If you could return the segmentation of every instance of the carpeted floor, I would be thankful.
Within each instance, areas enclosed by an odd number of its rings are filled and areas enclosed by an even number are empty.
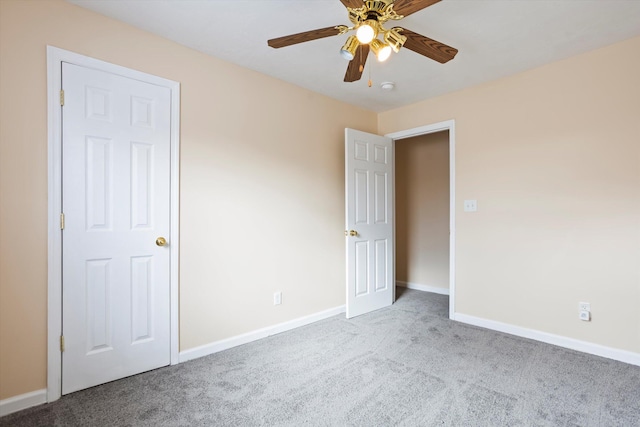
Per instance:
[[[0,426],[394,426],[640,426],[640,367],[630,365],[458,323],[448,320],[448,297],[398,288],[398,301],[392,307],[349,320],[342,315],[187,363],[160,369],[65,396],[59,401],[0,418]]]

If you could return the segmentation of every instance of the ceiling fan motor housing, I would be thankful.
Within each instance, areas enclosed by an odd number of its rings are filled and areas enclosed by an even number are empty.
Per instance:
[[[359,8],[348,8],[349,18],[350,20],[356,27],[368,21],[373,21],[377,22],[381,25],[391,19],[399,19],[403,16],[398,15],[393,9],[393,1],[383,0],[369,0],[364,2],[363,6]]]
[[[391,1],[377,0],[368,0],[364,2],[365,7],[368,12],[373,12],[378,14],[379,15],[383,13],[389,6],[389,5],[393,3]]]

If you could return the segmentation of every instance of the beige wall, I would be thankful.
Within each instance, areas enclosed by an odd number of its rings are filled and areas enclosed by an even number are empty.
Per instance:
[[[431,287],[449,289],[449,205],[450,199],[449,176],[449,131],[444,131],[400,140],[395,143],[396,215],[396,280]]]
[[[181,180],[180,346],[183,350],[344,304],[344,183],[343,140],[344,126],[375,132],[376,113],[368,112],[202,54],[59,0],[35,1],[0,0],[0,400],[46,387],[47,239],[47,149],[46,48],[47,44],[181,82]],[[274,308],[271,295],[277,290],[283,291],[283,304]]]
[[[180,321],[182,350],[315,312],[344,303],[343,176],[343,128],[347,126],[367,131],[376,130],[376,115],[204,55],[58,0],[36,1],[0,0],[0,399],[46,387],[47,155],[45,48],[48,44],[182,82]],[[457,311],[464,313],[640,353],[640,110],[640,37],[508,78],[378,115],[378,132],[384,134],[449,119],[456,119],[457,165]],[[577,302],[586,301],[592,304],[592,323],[577,320]],[[462,199],[479,199],[478,213],[462,213]],[[283,290],[283,306],[272,307],[273,291]]]
[[[639,37],[520,74],[388,112],[379,115],[379,133],[384,134],[451,119],[456,121],[456,194],[457,198],[456,275],[456,310],[461,313],[640,353],[640,170],[640,41]],[[579,301],[590,302],[593,320],[590,324],[577,319]],[[475,213],[463,213],[463,199],[478,199],[479,210]]]

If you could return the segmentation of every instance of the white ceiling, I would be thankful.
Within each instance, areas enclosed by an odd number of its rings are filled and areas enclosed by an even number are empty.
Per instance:
[[[640,0],[445,0],[399,21],[399,25],[459,49],[458,55],[447,64],[440,64],[404,48],[382,65],[370,56],[361,80],[353,83],[342,82],[348,62],[340,57],[339,51],[347,35],[326,38],[274,50],[266,45],[268,39],[319,28],[338,25],[350,25],[345,8],[339,0],[67,0],[73,3],[135,26],[205,53],[349,103],[378,112],[384,111],[516,73],[640,35]],[[382,91],[379,84],[386,81],[396,82],[394,91]],[[373,84],[370,89],[367,84],[370,73]]]

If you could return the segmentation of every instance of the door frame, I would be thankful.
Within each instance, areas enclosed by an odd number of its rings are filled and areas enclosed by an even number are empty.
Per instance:
[[[449,175],[450,197],[450,216],[449,263],[449,318],[454,321],[456,316],[455,305],[455,257],[456,253],[455,248],[456,225],[455,218],[456,199],[455,198],[455,119],[445,121],[423,126],[387,134],[385,136],[393,139],[393,145],[395,150],[396,141],[404,139],[438,132],[445,131],[449,131]],[[394,212],[394,228],[395,226],[395,188],[394,190],[393,206]],[[396,270],[394,266],[394,281],[396,280],[395,273]],[[395,157],[393,172],[395,176]],[[395,250],[395,238],[394,240],[394,252]]]
[[[47,87],[48,135],[48,242],[47,361],[47,403],[61,398],[62,376],[62,357],[60,349],[60,338],[62,330],[62,233],[60,227],[60,214],[62,210],[62,117],[60,105],[62,77],[61,63],[65,62],[122,76],[168,88],[171,92],[170,155],[170,237],[173,243],[169,246],[170,256],[170,365],[179,363],[178,271],[179,247],[179,189],[180,83],[99,60],[55,47],[47,45]]]

